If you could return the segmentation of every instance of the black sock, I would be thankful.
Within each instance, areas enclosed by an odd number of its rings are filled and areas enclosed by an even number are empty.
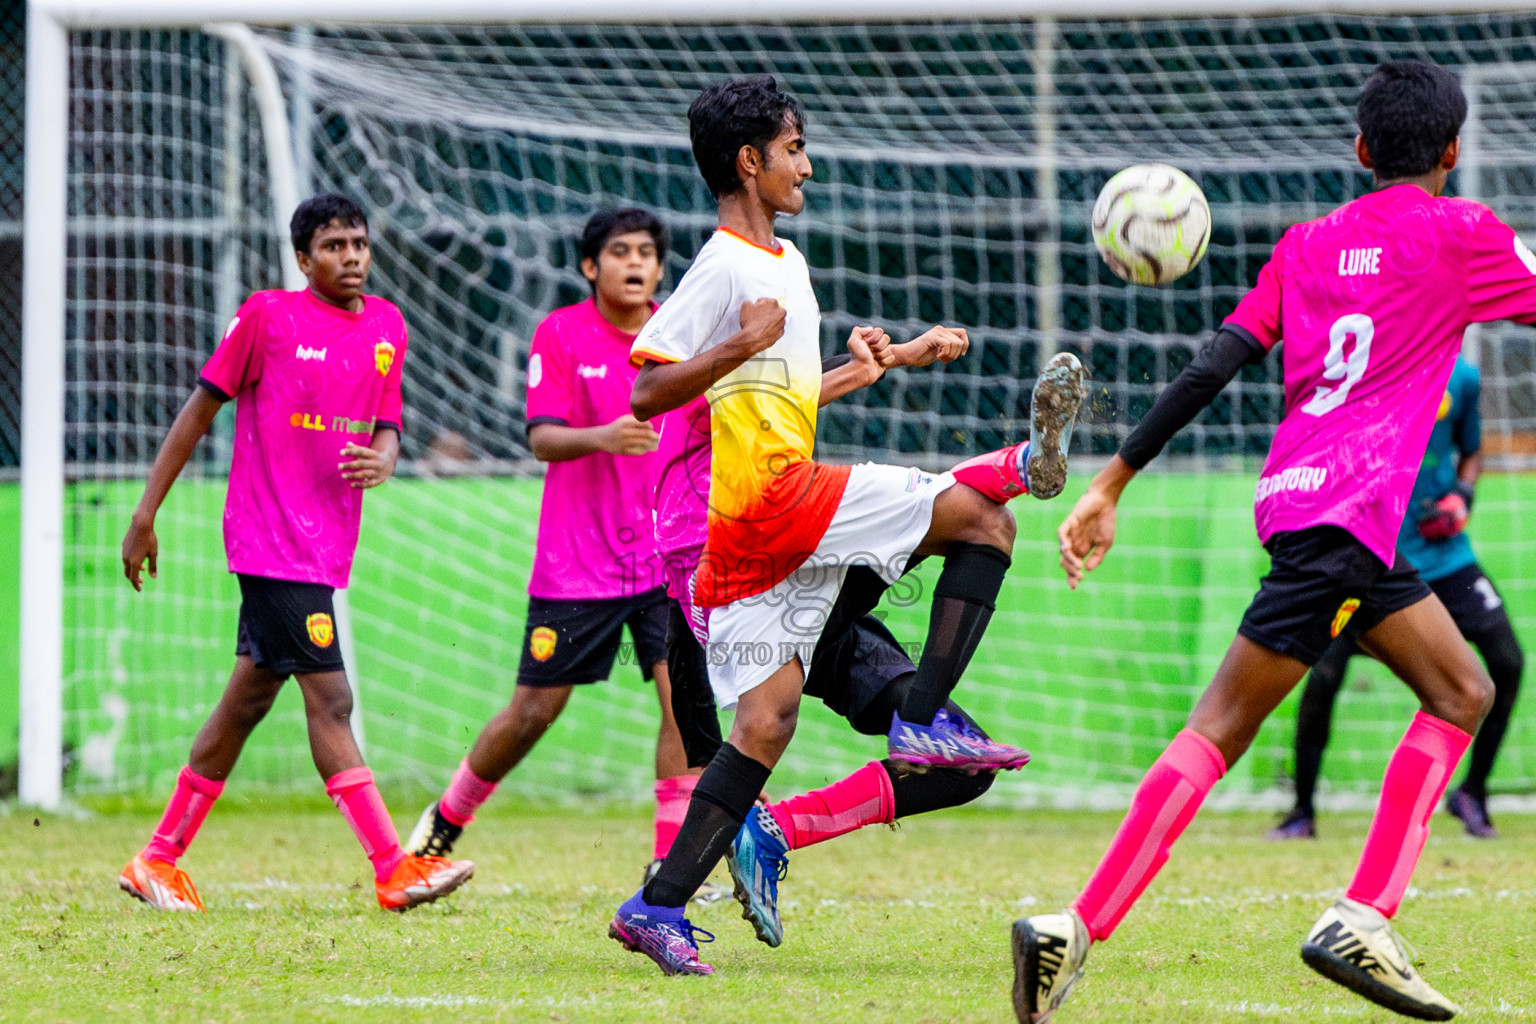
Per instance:
[[[1008,554],[990,545],[956,542],[950,545],[935,589],[928,633],[915,678],[899,712],[902,720],[919,725],[929,725],[958,682],[984,634],[1011,559]]]
[[[708,877],[728,849],[770,775],[770,769],[725,742],[704,770],[694,790],[679,834],[656,875],[644,888],[641,899],[652,906],[683,907]]]
[[[1359,650],[1351,640],[1340,640],[1334,642],[1310,671],[1299,705],[1295,739],[1295,761],[1296,815],[1314,817],[1313,801],[1323,753],[1329,740],[1334,704],[1342,683],[1349,658]]]
[[[1518,695],[1523,671],[1523,653],[1506,619],[1497,628],[1469,637],[1482,655],[1495,687],[1494,702],[1478,731],[1471,748],[1467,771],[1460,788],[1481,802],[1486,802],[1486,785],[1503,739]]]
[[[996,777],[994,773],[982,772],[970,775],[959,769],[936,768],[922,774],[896,772],[888,760],[881,761],[891,779],[894,802],[894,817],[898,819],[962,805],[976,799],[988,791]]]

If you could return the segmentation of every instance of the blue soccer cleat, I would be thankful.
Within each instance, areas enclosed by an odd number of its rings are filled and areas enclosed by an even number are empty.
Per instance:
[[[726,859],[734,884],[734,896],[743,908],[742,917],[752,923],[759,940],[772,948],[782,944],[783,932],[777,906],[778,882],[786,878],[788,869],[787,845],[777,823],[766,808],[756,808],[750,812],[734,840]]]
[[[1022,749],[998,743],[985,736],[965,718],[941,708],[928,726],[907,722],[894,712],[888,739],[888,757],[900,770],[922,773],[932,768],[961,769],[969,774],[1019,769],[1029,762],[1030,755]]]
[[[643,953],[652,959],[666,975],[713,975],[714,968],[698,959],[698,936],[704,936],[704,941],[714,941],[713,934],[693,926],[684,915],[682,908],[656,907],[645,903],[640,892],[622,905],[609,925],[609,936],[631,951]]]

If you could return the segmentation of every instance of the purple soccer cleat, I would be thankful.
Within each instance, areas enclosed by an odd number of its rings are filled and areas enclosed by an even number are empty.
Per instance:
[[[684,915],[682,908],[656,907],[646,903],[638,893],[622,905],[609,925],[609,936],[631,951],[643,953],[652,959],[666,975],[713,975],[714,968],[698,959],[698,936],[705,936],[704,941],[714,941],[714,935],[692,925]]]
[[[1458,788],[1449,795],[1446,801],[1446,811],[1461,821],[1468,835],[1476,838],[1491,839],[1498,838],[1498,832],[1492,824],[1487,811],[1485,802],[1470,794],[1464,789]]]
[[[1298,839],[1316,839],[1315,821],[1312,815],[1294,811],[1289,814],[1277,825],[1266,832],[1265,838],[1274,841],[1282,841]]]
[[[966,719],[941,707],[928,727],[907,722],[894,713],[888,739],[888,757],[899,766],[913,772],[924,772],[931,768],[947,768],[963,770],[969,774],[1020,769],[1031,759],[1029,753],[1021,748],[1004,745],[991,740]]]

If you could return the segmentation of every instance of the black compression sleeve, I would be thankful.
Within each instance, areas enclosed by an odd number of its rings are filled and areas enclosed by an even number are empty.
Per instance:
[[[842,353],[827,358],[822,361],[822,372],[826,373],[845,365],[853,359],[850,353]]]
[[[1158,454],[1170,440],[1219,394],[1245,364],[1261,362],[1267,354],[1262,345],[1244,329],[1224,324],[1214,337],[1164,390],[1146,415],[1135,427],[1120,448],[1119,456],[1134,469],[1140,470]]]

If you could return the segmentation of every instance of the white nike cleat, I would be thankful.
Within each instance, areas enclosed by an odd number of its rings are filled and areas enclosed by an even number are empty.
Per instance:
[[[1085,924],[1075,911],[1070,909],[1058,914],[1038,915],[1016,921],[1012,930],[1012,944],[1015,970],[1012,994],[1014,1008],[1019,1024],[1046,1024],[1082,975],[1090,941]]]
[[[1402,939],[1395,933],[1386,917],[1372,907],[1342,897],[1321,916],[1301,948],[1302,959],[1316,972],[1381,1006],[1402,1015],[1422,1020],[1449,1021],[1461,1008],[1436,991],[1418,974]]]

